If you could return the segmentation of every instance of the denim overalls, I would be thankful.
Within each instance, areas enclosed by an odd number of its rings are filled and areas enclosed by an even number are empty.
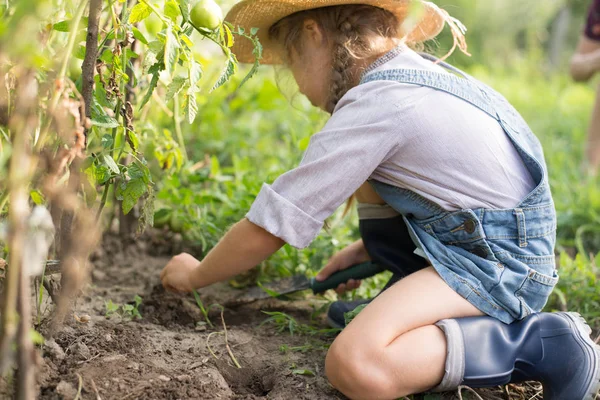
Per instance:
[[[467,209],[451,212],[409,190],[370,180],[371,185],[384,201],[402,215],[418,252],[424,255],[449,286],[483,312],[506,323],[511,323],[543,308],[558,279],[555,266],[556,214],[548,182],[546,166],[541,145],[524,120],[510,104],[496,91],[446,63],[440,64],[456,74],[420,70],[398,69],[368,73],[362,78],[361,83],[379,80],[389,80],[428,87],[456,96],[485,112],[498,121],[518,151],[537,186],[514,209]],[[494,178],[490,176],[490,185]]]

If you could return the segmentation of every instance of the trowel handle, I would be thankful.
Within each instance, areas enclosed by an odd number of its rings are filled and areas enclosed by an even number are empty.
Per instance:
[[[315,294],[323,293],[328,290],[337,288],[342,283],[346,283],[349,279],[360,280],[365,279],[384,271],[384,268],[377,264],[370,262],[365,262],[334,273],[325,280],[323,281],[317,281],[313,277],[310,282],[311,288]]]

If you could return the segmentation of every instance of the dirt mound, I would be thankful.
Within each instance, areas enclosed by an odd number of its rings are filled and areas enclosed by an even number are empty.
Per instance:
[[[160,253],[173,250],[159,239],[147,239],[143,241],[125,241],[111,237],[105,239],[103,248],[95,253],[93,259],[95,268],[91,285],[76,306],[75,315],[89,315],[89,321],[83,324],[74,319],[67,321],[63,330],[50,339],[48,330],[41,329],[48,339],[43,347],[40,380],[40,399],[75,399],[79,388],[83,399],[190,399],[339,399],[344,398],[329,386],[322,373],[327,341],[315,338],[278,334],[271,325],[259,326],[267,317],[261,309],[279,309],[288,311],[301,321],[307,322],[313,309],[308,303],[292,304],[273,300],[226,310],[224,317],[228,331],[228,345],[242,368],[235,368],[225,344],[220,310],[214,306],[209,314],[214,327],[198,323],[206,320],[192,296],[181,296],[166,292],[159,283],[159,273],[169,258]],[[105,317],[108,300],[117,306],[132,304],[136,294],[143,299],[138,309],[142,318],[133,320],[117,315]],[[228,298],[237,294],[225,285],[217,285],[200,293],[204,305],[227,304]],[[299,368],[314,371],[314,376],[297,375],[292,372]],[[303,351],[286,351],[295,347]]]

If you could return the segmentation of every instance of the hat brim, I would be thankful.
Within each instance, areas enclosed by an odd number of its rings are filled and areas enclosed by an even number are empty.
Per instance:
[[[415,0],[278,0],[243,0],[235,5],[226,16],[225,20],[234,26],[243,28],[248,32],[253,28],[258,28],[258,37],[263,47],[263,57],[260,64],[279,64],[283,62],[277,50],[277,44],[269,39],[269,30],[273,24],[286,17],[297,12],[324,7],[348,4],[361,4],[374,6],[384,9],[393,13],[401,23],[400,38],[405,38],[409,42],[422,42],[432,39],[438,35],[444,27],[445,21],[444,15],[436,5],[427,1]],[[254,62],[253,47],[251,41],[244,38],[237,38],[232,50],[240,62],[247,63]],[[419,13],[415,13],[420,16],[418,21],[408,21],[407,19],[415,2],[419,2],[423,6]]]

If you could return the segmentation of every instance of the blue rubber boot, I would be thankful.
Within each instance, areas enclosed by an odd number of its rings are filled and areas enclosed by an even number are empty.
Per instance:
[[[580,315],[575,313],[537,313],[529,316],[522,320],[509,325],[490,317],[479,317],[445,320],[437,324],[445,332],[448,345],[448,355],[446,363],[446,374],[442,383],[435,391],[453,390],[460,385],[475,387],[489,387],[532,380],[541,382],[543,387],[543,400],[592,400],[600,388],[600,347],[594,343],[590,337],[591,329]]]
[[[335,301],[330,306],[327,313],[327,323],[333,328],[343,329],[346,325],[345,314],[364,304],[370,303],[373,299],[359,299],[351,301]],[[399,280],[400,280],[402,276],[394,274],[379,294],[380,294]]]

